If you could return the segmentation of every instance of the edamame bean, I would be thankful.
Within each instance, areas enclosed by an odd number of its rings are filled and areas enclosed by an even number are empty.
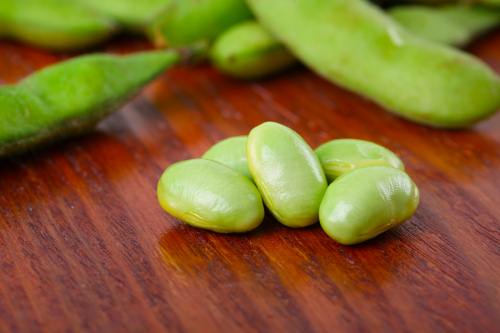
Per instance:
[[[407,31],[374,6],[363,0],[247,0],[261,23],[290,49],[292,53],[314,70],[329,80],[372,99],[397,114],[417,122],[439,127],[452,128],[468,126],[495,113],[500,106],[500,78],[486,65],[474,57],[458,50],[425,40]]]
[[[459,46],[464,46],[477,36],[495,26],[500,24],[500,11],[478,6],[452,5],[437,7],[430,7],[414,5],[410,6],[398,6],[390,8],[388,12],[394,19],[407,29],[420,36],[437,42]]]
[[[266,122],[252,129],[248,137],[247,148],[247,156],[249,168],[255,182],[262,195],[266,205],[279,222],[290,227],[304,227],[317,222],[319,206],[327,186],[326,179],[318,159],[314,152],[304,140],[295,132],[289,128],[275,122]]]
[[[106,54],[97,54],[78,57],[46,68],[33,74],[16,85],[0,86],[0,157],[25,150],[58,138],[77,134],[92,127],[104,116],[115,110],[148,83],[160,74],[168,67],[183,60],[181,54],[176,51],[153,51],[124,56],[118,56]]]
[[[142,31],[160,14],[167,9],[172,0],[72,0],[85,5],[99,12],[114,18],[129,30]]]
[[[171,0],[171,4],[167,8],[163,14],[159,16],[151,26],[149,30],[149,35],[157,47],[174,46],[182,46],[191,44],[195,42],[210,42],[228,28],[237,23],[243,21],[250,19],[252,15],[244,0]]]
[[[220,36],[215,41],[211,51],[211,58],[212,62],[220,71],[235,77],[246,79],[253,79],[263,77],[274,73],[288,67],[296,62],[294,56],[280,43],[265,30],[260,24],[255,21],[246,21],[230,28]]]
[[[368,141],[353,139],[338,139],[325,143],[316,149],[316,153],[320,161],[327,178],[330,182],[343,174],[359,168],[371,166],[383,166],[392,167],[397,169],[404,170],[404,166],[402,162],[393,152],[382,146]]]
[[[158,199],[164,210],[182,221],[195,227],[201,228],[223,233],[236,233],[249,231],[260,225],[264,216],[264,210],[261,197],[255,185],[246,177],[228,167],[217,162],[203,159],[195,159],[177,163],[167,168],[158,183]]]
[[[328,187],[320,208],[320,224],[324,231],[333,239],[342,244],[348,245],[355,244],[368,240],[402,223],[413,215],[419,203],[419,193],[417,187],[408,175],[402,171],[393,168],[377,166],[357,169],[341,176]]]
[[[38,46],[58,51],[74,50],[92,46],[103,41],[116,31],[116,25],[110,18],[99,14],[71,1],[59,0],[0,0],[0,35],[6,37],[26,42]]]
[[[246,153],[247,136],[236,136],[221,141],[214,145],[208,150],[205,153],[201,158],[212,160],[218,162],[227,166],[247,177],[252,180],[252,177],[248,168]]]

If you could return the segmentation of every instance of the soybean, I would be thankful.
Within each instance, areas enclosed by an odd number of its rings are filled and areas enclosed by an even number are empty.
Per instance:
[[[222,72],[238,78],[248,79],[252,79],[264,77],[289,67],[296,62],[295,57],[280,43],[265,30],[260,24],[255,21],[246,21],[230,28],[215,40],[211,50],[211,59],[213,64]]]
[[[259,226],[264,216],[264,210],[261,197],[256,187],[249,179],[230,168],[216,162],[203,159],[195,159],[177,163],[167,168],[159,180],[157,193],[159,201],[164,210],[182,221],[195,227],[206,229],[222,233],[237,233],[249,231]]]
[[[107,16],[99,14],[75,2],[62,0],[0,0],[0,36],[6,37],[30,43],[30,44],[57,51],[68,51],[85,48],[95,45],[105,40],[117,30],[115,22]]]
[[[250,179],[252,178],[248,167],[246,154],[247,136],[236,136],[221,141],[214,145],[208,150],[205,153],[202,158],[216,161],[229,167]]]
[[[493,114],[500,106],[500,78],[486,65],[476,58],[461,51],[423,39],[407,31],[376,7],[363,0],[272,0],[247,0],[261,23],[296,56],[314,70],[329,80],[372,99],[398,115],[420,123],[443,128],[457,128],[471,125]]]
[[[78,57],[43,69],[26,78],[16,85],[0,86],[0,157],[23,151],[62,137],[76,135],[91,128],[102,118],[118,108],[145,85],[159,75],[167,68],[183,60],[180,53],[176,51],[152,51],[125,56],[118,56],[106,54],[97,54]]]
[[[383,166],[392,167],[397,169],[404,170],[404,164],[393,152],[382,146],[368,141],[353,139],[338,139],[325,143],[316,149],[316,153],[320,161],[327,178],[330,182],[342,175],[358,168],[373,166]]]
[[[156,46],[160,47],[171,46],[183,46],[198,42],[205,42],[209,43],[228,28],[237,23],[250,19],[252,15],[244,0],[171,0],[171,2],[162,14],[157,17],[148,30],[150,37]]]
[[[415,184],[407,174],[402,171],[393,168],[376,166],[358,169],[343,175],[336,180],[328,187],[320,208],[320,224],[324,231],[333,239],[342,244],[348,245],[355,244],[368,240],[402,223],[413,215],[419,203],[419,191]]]
[[[264,199],[266,205],[279,222],[290,227],[304,227],[317,222],[319,206],[327,186],[326,179],[317,156],[305,141],[295,132],[289,128],[280,124],[272,122],[266,122],[252,129],[248,137],[247,148],[247,156],[249,168],[253,178]]]

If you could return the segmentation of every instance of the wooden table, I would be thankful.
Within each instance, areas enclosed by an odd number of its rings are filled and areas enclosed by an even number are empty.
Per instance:
[[[500,332],[500,114],[465,131],[443,131],[417,125],[391,115],[372,103],[323,80],[302,67],[260,82],[241,82],[222,76],[207,65],[172,70],[146,88],[140,96],[100,124],[93,133],[21,157],[0,161],[0,332],[161,332]],[[161,210],[155,196],[156,183],[164,168],[177,161],[198,156],[219,139],[246,133],[254,126],[268,120],[280,122],[297,130],[313,147],[333,138],[350,137],[380,142],[400,155],[421,190],[421,204],[415,216],[402,226],[364,244],[352,247],[340,246],[324,234],[318,225],[300,230],[287,229],[268,216],[258,231],[243,235],[222,235],[187,227]],[[11,83],[44,66],[65,58],[3,40],[0,47],[0,83]],[[500,71],[500,30],[474,43],[469,49]],[[111,51],[129,51],[149,47],[144,41],[119,39],[104,48]]]

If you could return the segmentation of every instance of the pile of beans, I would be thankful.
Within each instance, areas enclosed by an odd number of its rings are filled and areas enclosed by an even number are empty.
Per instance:
[[[333,240],[346,245],[359,243],[372,238],[412,217],[419,203],[419,192],[415,184],[404,170],[404,165],[396,155],[382,146],[362,140],[346,139],[333,140],[320,146],[314,151],[299,134],[287,127],[273,122],[266,122],[252,129],[248,136],[233,137],[219,142],[207,151],[202,158],[178,162],[167,168],[159,180],[158,189],[158,198],[161,205],[167,212],[184,222],[196,227],[223,233],[236,233],[247,232],[258,227],[264,218],[264,205],[279,222],[286,226],[294,228],[306,227],[320,221],[321,227]]]

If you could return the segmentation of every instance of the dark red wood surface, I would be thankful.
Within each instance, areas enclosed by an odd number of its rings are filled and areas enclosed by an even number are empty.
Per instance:
[[[224,77],[206,65],[170,70],[121,110],[103,121],[94,132],[21,157],[0,161],[0,332],[161,332],[500,332],[500,223],[500,114],[470,129],[461,131],[444,131],[424,127],[397,118],[368,101],[324,81],[302,67],[264,81],[242,82]],[[402,226],[364,244],[351,247],[340,246],[324,234],[318,225],[300,230],[287,229],[268,217],[257,231],[243,235],[221,235],[188,227],[163,212],[155,198],[156,183],[164,168],[173,162],[198,156],[215,142],[229,136],[245,134],[255,125],[270,119],[295,128],[313,147],[333,138],[348,137],[372,140],[385,145],[400,155],[421,191],[421,204],[415,216]],[[13,83],[35,70],[65,58],[18,44],[0,41],[0,83]],[[500,72],[500,32],[493,32],[468,48]],[[117,40],[103,49],[111,51],[128,51],[149,47],[144,41]]]

